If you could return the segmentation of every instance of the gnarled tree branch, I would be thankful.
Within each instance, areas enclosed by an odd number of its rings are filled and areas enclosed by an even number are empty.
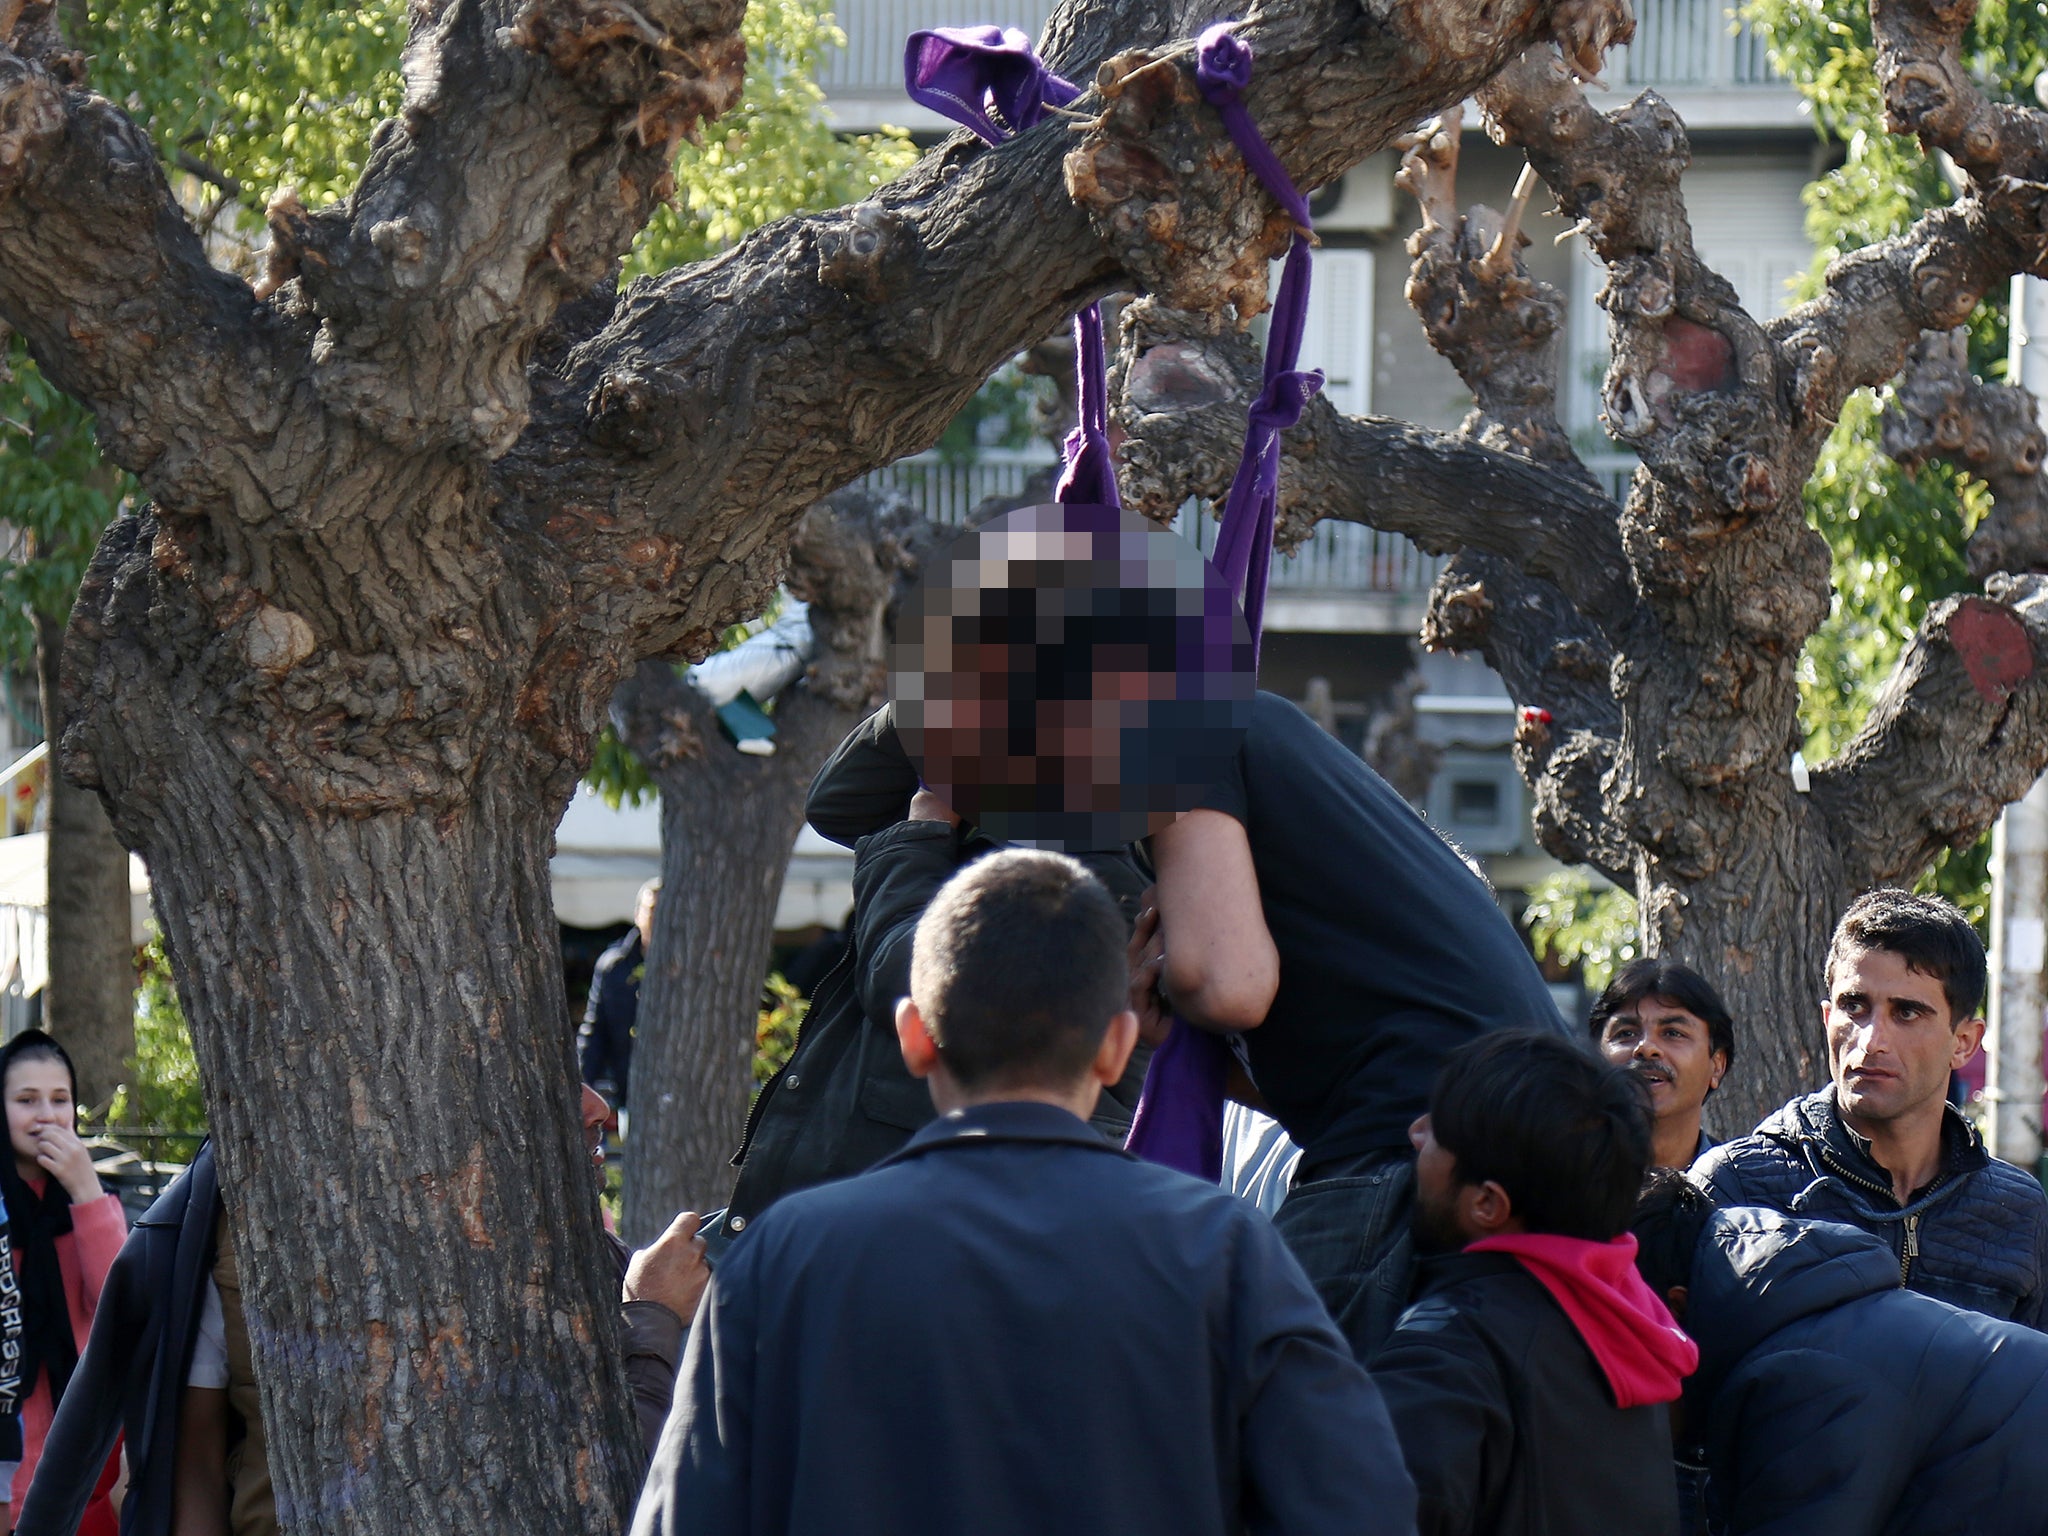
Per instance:
[[[259,438],[276,424],[292,377],[287,360],[298,338],[259,315],[246,284],[211,267],[198,237],[173,199],[148,140],[123,113],[82,88],[83,60],[56,35],[54,7],[39,4],[15,10],[12,33],[0,31],[0,315],[23,336],[54,382],[98,411],[101,443],[116,461],[175,485],[217,484],[201,458]]]
[[[506,451],[525,425],[528,346],[563,300],[613,275],[618,255],[674,187],[669,167],[677,142],[738,99],[744,58],[739,0],[451,0],[416,17],[404,62],[406,96],[401,117],[380,126],[362,179],[346,202],[308,214],[286,193],[270,205],[272,285],[296,272],[281,297],[317,319],[314,381],[324,399],[402,449],[445,445],[490,456]]]
[[[1966,554],[1972,574],[1981,580],[1996,572],[2048,571],[2048,481],[2042,473],[2048,438],[2040,426],[2034,397],[2020,386],[1983,384],[1969,372],[1967,333],[1960,329],[1949,333],[1926,333],[1913,349],[1882,422],[1882,447],[1910,473],[1930,461],[1944,460],[1985,482],[1993,497],[1993,508],[1969,537]]]
[[[1930,610],[1863,727],[1837,757],[1813,771],[1813,798],[1823,809],[1856,888],[1913,879],[1943,849],[1969,846],[1990,826],[2004,806],[2022,796],[2048,762],[2048,576],[1990,577],[1984,595],[1947,598]]]

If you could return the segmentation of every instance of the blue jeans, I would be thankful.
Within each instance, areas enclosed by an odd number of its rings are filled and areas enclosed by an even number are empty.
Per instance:
[[[1410,1218],[1414,1187],[1413,1157],[1391,1151],[1328,1162],[1301,1171],[1273,1220],[1360,1362],[1366,1362],[1391,1332],[1407,1302],[1413,1264]]]

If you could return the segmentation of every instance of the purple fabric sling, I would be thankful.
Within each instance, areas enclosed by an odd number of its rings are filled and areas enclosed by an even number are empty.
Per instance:
[[[1282,435],[1324,383],[1322,372],[1296,370],[1306,319],[1311,262],[1309,207],[1241,100],[1252,73],[1253,53],[1225,21],[1207,29],[1198,40],[1197,79],[1205,99],[1218,113],[1249,169],[1297,224],[1272,312],[1261,392],[1249,408],[1245,447],[1222,512],[1213,559],[1243,606],[1257,660],[1272,550]],[[1023,32],[989,26],[914,32],[906,48],[906,83],[911,97],[995,144],[1035,125],[1049,106],[1063,106],[1080,96],[1078,88],[1044,68]],[[1226,1085],[1233,1052],[1224,1040],[1177,1020],[1151,1060],[1126,1147],[1141,1157],[1216,1182],[1221,1176],[1221,1132]],[[1107,427],[1106,376],[1100,307],[1092,305],[1075,318],[1080,423],[1067,439],[1057,498],[1065,503],[1120,506]]]

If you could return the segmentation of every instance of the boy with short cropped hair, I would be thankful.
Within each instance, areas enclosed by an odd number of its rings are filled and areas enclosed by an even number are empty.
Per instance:
[[[948,881],[919,919],[897,1029],[905,1065],[928,1083],[939,1117],[865,1175],[788,1195],[749,1224],[713,1274],[634,1526],[635,1536],[960,1536],[1233,1536],[1248,1528],[1291,1536],[1400,1536],[1413,1531],[1414,1495],[1382,1403],[1270,1222],[1234,1196],[1111,1147],[1082,1118],[1122,1072],[1138,1027],[1126,1005],[1125,926],[1107,890],[1073,858],[1013,849],[981,858]]]

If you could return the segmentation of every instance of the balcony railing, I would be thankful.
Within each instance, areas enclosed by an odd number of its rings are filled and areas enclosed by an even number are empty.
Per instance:
[[[1326,521],[1293,555],[1275,561],[1270,578],[1271,588],[1282,591],[1418,594],[1427,592],[1444,561],[1424,554],[1404,537],[1351,523]],[[988,497],[1019,495],[1032,475],[1050,466],[1044,453],[984,450],[973,462],[950,462],[929,454],[903,460],[872,473],[868,484],[901,492],[935,521],[959,527],[973,508]],[[1183,518],[1184,528],[1206,552],[1214,540],[1215,522],[1206,516],[1198,520]]]
[[[1783,85],[1770,68],[1760,39],[1745,27],[1736,32],[1731,8],[1722,0],[1639,0],[1637,38],[1628,51],[1625,78],[1630,86],[1714,88]],[[994,23],[1018,28],[1036,38],[1051,12],[1051,0],[836,0],[836,17],[848,40],[846,48],[830,53],[821,79],[828,95],[882,95],[901,92],[904,43],[910,32],[926,28]]]
[[[1637,35],[1627,51],[1626,78],[1630,86],[1669,88],[1783,87],[1782,77],[1771,67],[1763,38],[1746,24],[1735,21],[1735,9],[1719,0],[1637,0]]]

